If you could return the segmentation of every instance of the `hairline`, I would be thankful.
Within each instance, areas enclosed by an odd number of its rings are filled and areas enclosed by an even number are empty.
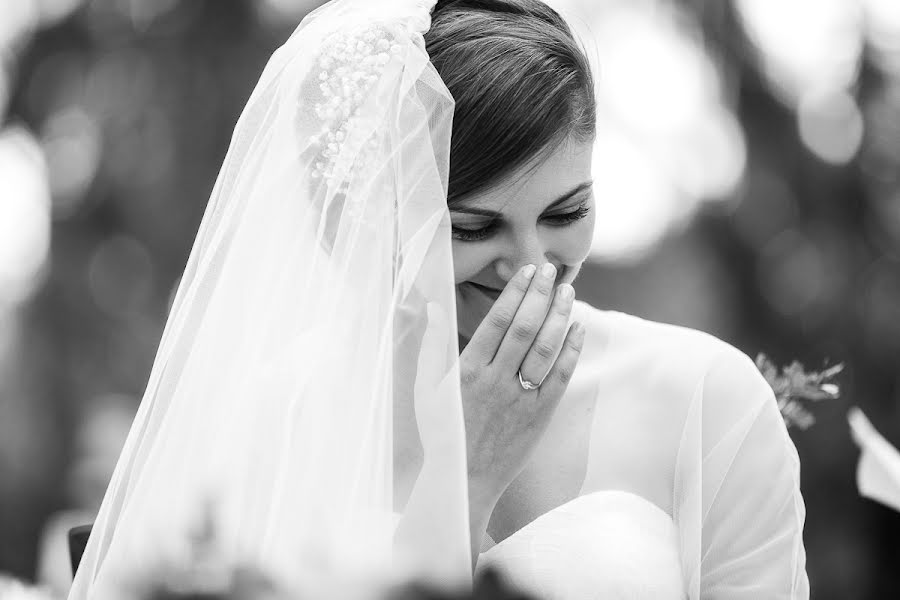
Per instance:
[[[541,148],[515,165],[510,166],[505,173],[497,176],[488,184],[473,190],[466,194],[449,202],[448,205],[451,210],[455,207],[462,205],[477,207],[481,197],[489,195],[494,192],[506,191],[517,183],[532,176],[537,169],[553,154],[561,148],[569,144],[586,143],[593,143],[594,135],[586,136],[577,132],[573,128],[555,136]]]

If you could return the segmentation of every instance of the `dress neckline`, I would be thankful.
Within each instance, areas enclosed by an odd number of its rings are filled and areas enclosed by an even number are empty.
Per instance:
[[[673,517],[660,507],[648,499],[636,493],[619,489],[601,489],[586,493],[582,493],[568,501],[536,517],[500,541],[495,543],[492,548],[482,553],[484,554],[492,549],[505,544],[520,535],[536,523],[549,515],[559,512],[571,511],[575,505],[590,502],[600,496],[607,498],[616,498],[640,505],[654,515],[656,519],[661,519],[674,528],[675,524]],[[486,538],[490,539],[489,535],[485,533]]]
[[[569,502],[575,501],[579,499],[597,494],[612,495],[618,495],[623,497],[627,497],[633,500],[637,500],[646,505],[662,517],[669,521],[674,523],[673,517],[655,503],[639,494],[625,490],[615,489],[600,489],[580,495]]]

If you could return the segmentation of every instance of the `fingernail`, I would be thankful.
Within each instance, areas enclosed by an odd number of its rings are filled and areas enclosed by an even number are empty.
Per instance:
[[[572,298],[574,294],[574,290],[571,285],[567,284],[561,284],[558,289],[558,293],[561,299],[568,300]]]
[[[555,276],[556,269],[552,263],[547,263],[543,265],[541,271],[542,275],[549,278]]]
[[[536,271],[536,265],[530,264],[524,267],[522,271],[523,274],[526,279],[531,279]]]

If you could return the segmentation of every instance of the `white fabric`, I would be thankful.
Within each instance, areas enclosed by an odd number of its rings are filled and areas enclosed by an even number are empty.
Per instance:
[[[856,475],[858,491],[861,495],[881,503],[900,512],[900,452],[878,432],[860,409],[854,407],[848,416],[852,437],[860,448],[861,452]]]
[[[620,491],[599,491],[581,496],[541,516],[479,557],[478,573],[489,567],[497,569],[511,584],[544,600],[682,600],[685,596],[678,543],[678,532],[670,516],[648,501],[632,493]]]
[[[369,596],[377,590],[367,578],[393,578],[416,573],[437,584],[466,586],[471,580],[464,433],[460,396],[449,215],[446,200],[453,99],[428,59],[422,35],[430,25],[430,3],[419,0],[336,0],[311,13],[269,61],[236,127],[172,308],[142,402],[102,505],[69,598],[98,600],[128,597],[140,580],[185,569],[200,551],[213,554],[221,565],[258,566],[302,597],[323,597],[317,592],[357,578]],[[397,438],[412,435],[419,444],[396,451]],[[207,521],[215,534],[198,541]]]
[[[802,533],[805,511],[799,488],[799,461],[770,389],[748,357],[714,337],[689,329],[661,324],[576,302],[575,317],[587,325],[586,343],[579,365],[544,445],[536,452],[535,463],[546,460],[552,473],[554,453],[561,444],[578,448],[570,415],[591,414],[583,478],[575,501],[545,513],[480,556],[479,569],[493,563],[544,597],[570,600],[585,598],[629,599],[672,598],[745,600],[761,598],[807,600],[809,593]],[[670,570],[674,543],[683,588],[678,593]],[[604,510],[619,511],[621,522],[606,514]]]

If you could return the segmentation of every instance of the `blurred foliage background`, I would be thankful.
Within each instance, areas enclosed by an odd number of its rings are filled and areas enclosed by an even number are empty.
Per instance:
[[[900,4],[895,0],[548,0],[570,18],[597,66],[600,115],[595,164],[598,224],[593,257],[577,285],[579,296],[597,306],[707,330],[754,356],[761,350],[783,364],[797,358],[811,368],[844,361],[843,398],[814,406],[817,423],[808,430],[791,430],[802,461],[802,486],[808,509],[805,536],[814,599],[897,598],[900,585],[900,515],[858,496],[853,476],[858,453],[849,436],[845,411],[858,404],[887,438],[900,446]],[[0,0],[0,571],[64,591],[69,574],[63,534],[69,525],[91,521],[146,382],[173,294],[236,120],[269,55],[317,3],[310,0]]]

